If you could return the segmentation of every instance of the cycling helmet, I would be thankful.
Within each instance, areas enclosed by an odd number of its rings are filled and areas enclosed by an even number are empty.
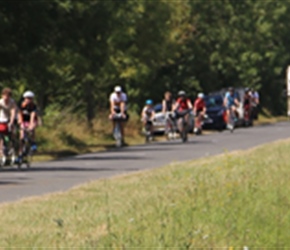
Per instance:
[[[229,87],[228,90],[230,92],[234,91],[234,88],[233,87]]]
[[[34,98],[35,95],[34,94],[32,91],[26,91],[23,95],[24,98]]]
[[[250,88],[246,87],[248,88],[245,88],[245,92],[248,93],[246,92],[250,92]]]
[[[147,100],[146,101],[146,105],[152,105],[153,103],[154,102],[150,99],[149,99]]]
[[[114,89],[115,92],[122,92],[122,88],[120,86],[116,86]]]
[[[182,90],[181,89],[178,93],[178,96],[185,96],[186,94],[186,92]]]
[[[204,98],[204,94],[203,93],[199,93],[198,95],[198,99],[199,98],[203,99]]]

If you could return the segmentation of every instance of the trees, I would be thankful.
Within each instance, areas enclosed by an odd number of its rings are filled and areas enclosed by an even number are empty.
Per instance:
[[[146,98],[150,97],[159,102],[165,89],[169,89],[174,92],[182,88],[193,94],[202,90],[207,92],[231,85],[236,86],[254,86],[262,92],[263,104],[275,112],[280,112],[283,104],[280,98],[273,102],[273,93],[278,97],[283,87],[281,80],[284,76],[284,71],[290,59],[288,54],[290,44],[288,30],[290,1],[254,1],[250,0],[240,1],[229,0],[205,1],[200,0],[170,1],[163,0],[155,1],[136,0],[128,1],[109,1],[93,0],[86,2],[79,0],[23,1],[7,1],[0,1],[0,81],[2,86],[8,85],[15,89],[16,98],[27,88],[32,89],[37,93],[39,103],[44,111],[52,103],[62,109],[68,106],[75,112],[85,113],[89,123],[95,116],[97,110],[106,108],[108,96],[114,85],[119,84],[124,86],[128,92],[133,109],[138,110]]]

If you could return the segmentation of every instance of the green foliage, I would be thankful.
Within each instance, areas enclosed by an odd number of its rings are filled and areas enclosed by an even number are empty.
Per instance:
[[[29,88],[36,92],[40,106],[44,110],[53,102],[65,107],[77,103],[78,108],[73,111],[85,113],[89,122],[94,118],[98,110],[108,108],[108,97],[114,85],[119,84],[125,87],[133,107],[140,109],[145,99],[150,97],[159,102],[165,90],[176,92],[181,88],[189,91],[192,97],[200,90],[207,92],[231,85],[236,86],[251,86],[260,90],[264,106],[276,113],[283,111],[283,101],[279,97],[284,86],[283,80],[286,67],[290,60],[289,50],[290,42],[288,29],[290,5],[290,1],[256,1],[250,0],[240,1],[228,0],[206,1],[201,0],[169,1],[164,0],[154,1],[137,0],[133,1],[99,1],[63,0],[15,1],[5,0],[0,2],[0,31],[1,35],[0,54],[0,86],[10,86],[15,90],[15,94],[18,99],[22,91]]]

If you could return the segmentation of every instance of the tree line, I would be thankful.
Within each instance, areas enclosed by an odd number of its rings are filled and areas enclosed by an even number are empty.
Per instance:
[[[174,1],[164,0],[125,0],[119,1],[97,0],[26,0],[22,1],[10,0],[0,0],[0,82],[2,87],[7,86],[12,87],[17,98],[27,89],[33,90],[37,95],[38,104],[43,111],[69,109],[71,113],[84,114],[89,122],[97,116],[99,111],[107,108],[109,94],[117,84],[125,88],[130,99],[131,110],[139,111],[145,99],[150,98],[158,102],[167,89],[175,93],[181,88],[193,96],[200,91],[208,92],[231,86],[255,87],[260,93],[262,104],[274,114],[281,114],[285,109],[285,100],[280,96],[285,86],[285,70],[290,61],[290,39],[288,25],[290,21],[290,1],[218,0],[213,1],[193,0]]]

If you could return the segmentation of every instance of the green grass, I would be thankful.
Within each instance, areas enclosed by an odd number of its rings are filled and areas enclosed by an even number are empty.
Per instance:
[[[28,199],[14,203],[0,205],[0,249],[26,247],[30,249],[60,248],[75,249],[211,249],[241,249],[245,246],[260,249],[272,248],[274,249],[290,247],[290,187],[289,183],[290,171],[290,141],[286,141],[263,146],[255,149],[183,163],[174,163],[159,169],[132,174],[94,182],[75,188],[67,192]]]

